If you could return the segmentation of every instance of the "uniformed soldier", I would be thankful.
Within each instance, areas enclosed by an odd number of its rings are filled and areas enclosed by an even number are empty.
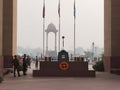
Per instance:
[[[19,68],[19,60],[18,60],[16,55],[15,54],[13,61],[12,60],[12,64],[14,67],[14,77],[16,77],[16,70],[19,78],[20,77]]]

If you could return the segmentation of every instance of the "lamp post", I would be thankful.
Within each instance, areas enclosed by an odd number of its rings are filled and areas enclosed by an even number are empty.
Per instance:
[[[94,59],[94,41],[92,44],[92,62]]]

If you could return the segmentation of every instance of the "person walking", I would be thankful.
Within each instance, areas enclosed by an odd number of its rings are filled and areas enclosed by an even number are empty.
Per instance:
[[[16,70],[19,78],[20,77],[19,66],[19,60],[18,60],[16,55],[15,54],[13,61],[12,59],[12,64],[14,68],[14,77],[16,77]]]

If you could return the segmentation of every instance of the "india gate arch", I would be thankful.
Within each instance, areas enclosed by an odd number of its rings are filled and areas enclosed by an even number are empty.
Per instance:
[[[54,57],[57,57],[57,33],[58,31],[53,23],[50,23],[45,31],[46,33],[46,54],[47,58],[50,54],[50,53],[54,53]],[[50,33],[50,32],[54,33],[55,37],[54,41],[55,41],[54,45],[55,43],[54,50],[51,52],[49,52],[48,47],[48,37]]]
[[[104,0],[104,34],[104,61],[105,71],[111,72],[110,71],[113,69],[120,69],[120,42],[119,38],[120,34],[120,0]],[[17,46],[16,42],[17,38],[17,4],[17,0],[0,0],[0,76],[4,75],[3,74],[3,70],[4,68],[11,67],[9,63],[13,55],[16,54],[16,50]]]

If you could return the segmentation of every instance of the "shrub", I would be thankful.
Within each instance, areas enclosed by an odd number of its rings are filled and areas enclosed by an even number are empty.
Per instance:
[[[93,68],[97,71],[104,71],[104,68],[103,61],[98,61],[98,63],[97,61],[95,65],[93,65]]]
[[[0,75],[0,83],[2,83],[3,79]]]

